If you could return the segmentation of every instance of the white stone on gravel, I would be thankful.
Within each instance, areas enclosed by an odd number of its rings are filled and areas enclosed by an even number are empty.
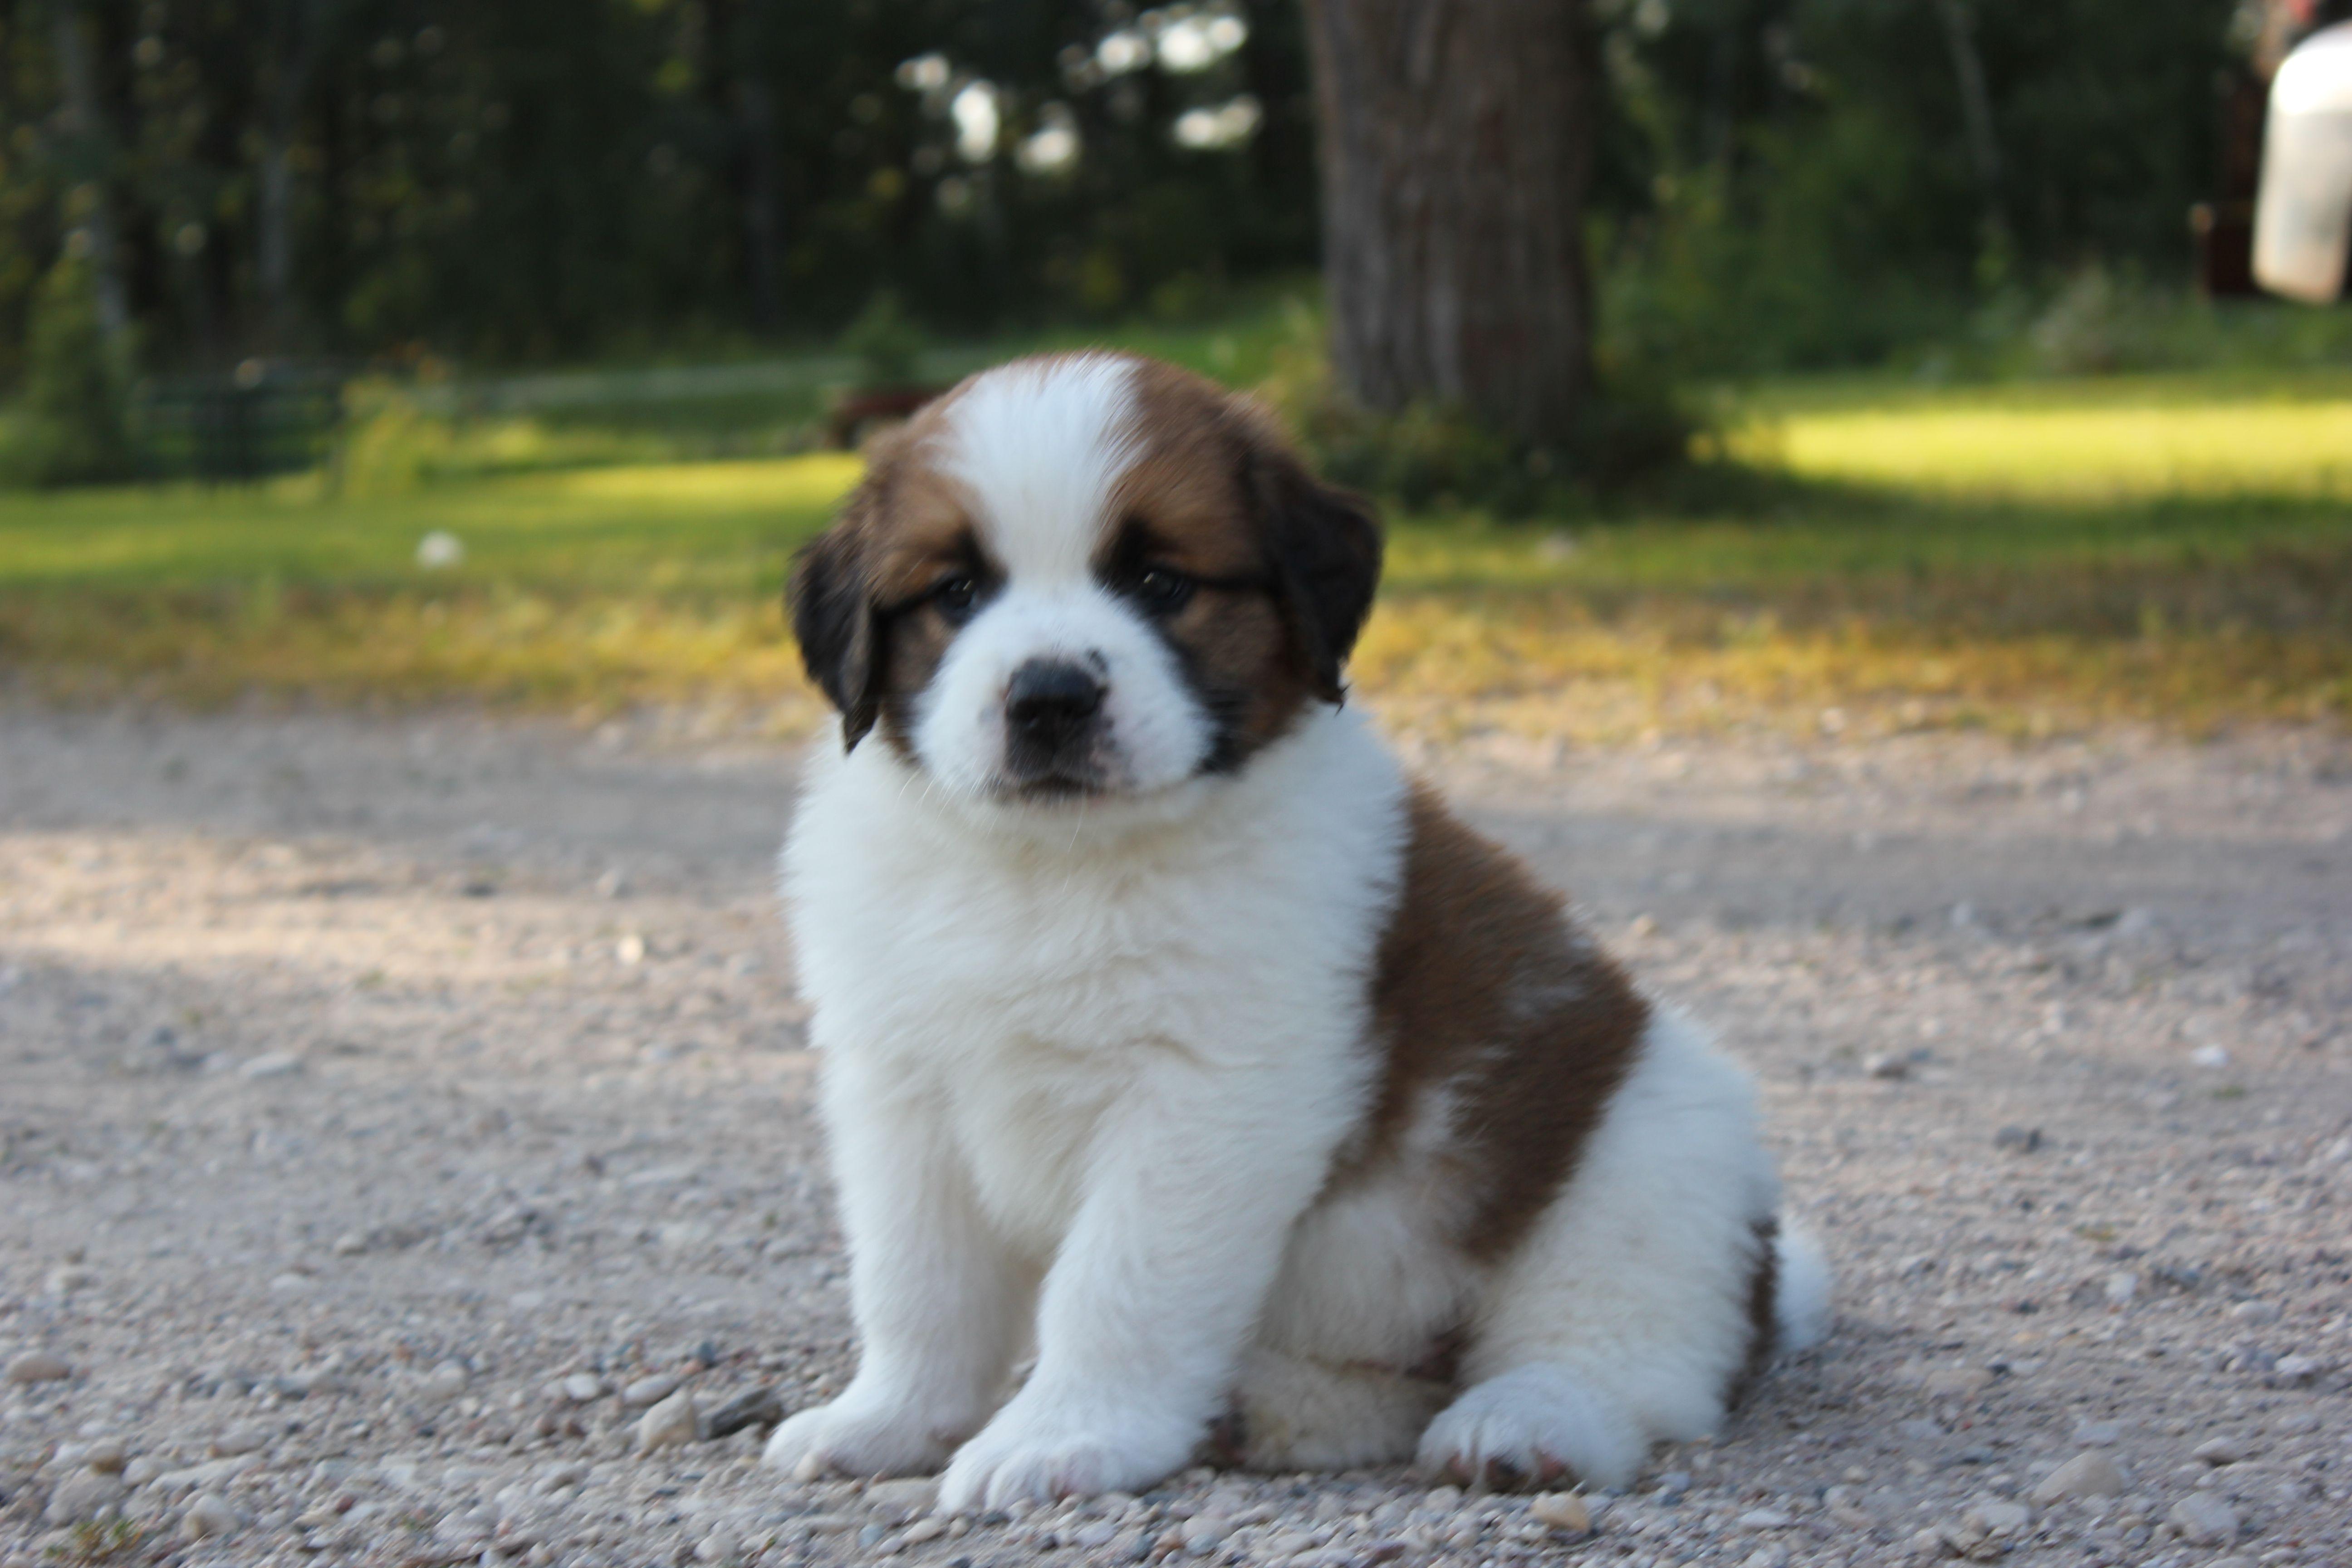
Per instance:
[[[70,1365],[60,1357],[43,1350],[34,1350],[16,1355],[7,1364],[4,1379],[10,1384],[25,1384],[69,1379],[73,1374]]]
[[[901,1517],[928,1513],[936,1506],[939,1489],[936,1479],[919,1478],[902,1478],[870,1482],[863,1496],[868,1507],[896,1511]]]
[[[2079,1446],[2093,1447],[2110,1447],[2121,1442],[2123,1432],[2122,1423],[2112,1421],[2086,1421],[2077,1423],[2073,1434],[2073,1441]]]
[[[1570,1491],[1538,1495],[1529,1504],[1528,1512],[1534,1520],[1551,1530],[1572,1534],[1589,1533],[1592,1526],[1592,1518],[1589,1504],[1580,1495]]]
[[[577,1486],[585,1480],[591,1472],[587,1463],[574,1460],[559,1462],[549,1466],[541,1471],[534,1486],[543,1496],[567,1487]]]
[[[2140,1280],[2137,1274],[2128,1272],[2117,1272],[2107,1275],[2103,1284],[2103,1296],[2108,1306],[2117,1309],[2127,1307],[2137,1296]]]
[[[625,1405],[633,1408],[649,1407],[668,1397],[678,1388],[681,1379],[672,1374],[654,1374],[632,1382],[622,1390],[621,1400]]]
[[[2223,1436],[2211,1438],[2196,1446],[2192,1450],[2192,1458],[2216,1468],[2240,1463],[2248,1457],[2249,1450],[2242,1441],[2232,1436]]]
[[[2185,1540],[2193,1545],[2212,1546],[2231,1544],[2237,1539],[2241,1526],[2237,1512],[2226,1500],[2210,1491],[2190,1492],[2173,1506],[2166,1517]]]
[[[682,1390],[649,1408],[635,1425],[635,1442],[639,1453],[650,1453],[665,1447],[693,1442],[698,1435],[698,1410],[691,1393]]]
[[[732,1531],[720,1526],[707,1534],[695,1545],[693,1555],[697,1561],[708,1564],[726,1564],[736,1561],[741,1556],[742,1547],[740,1538]]]
[[[1910,1062],[1906,1057],[1889,1053],[1874,1053],[1864,1058],[1863,1065],[1865,1074],[1871,1078],[1888,1080],[1898,1080],[1909,1077]]]
[[[2230,1317],[2234,1320],[2253,1325],[2266,1325],[2279,1321],[2283,1315],[2283,1310],[2275,1301],[2251,1300],[2235,1303],[2230,1310]]]
[[[1792,1516],[1781,1510],[1764,1508],[1748,1510],[1740,1515],[1738,1521],[1741,1527],[1750,1529],[1787,1529],[1796,1522]]]
[[[228,1428],[215,1435],[208,1444],[208,1452],[215,1458],[224,1458],[254,1454],[268,1447],[270,1440],[268,1432],[257,1426],[245,1425]]]
[[[302,1070],[303,1063],[299,1055],[290,1052],[278,1052],[257,1056],[244,1061],[238,1069],[241,1076],[249,1079],[262,1079],[291,1076]]]
[[[581,1373],[569,1375],[561,1381],[561,1390],[564,1397],[574,1403],[584,1404],[593,1402],[602,1397],[606,1391],[606,1386],[601,1378],[590,1373]]]
[[[44,1516],[51,1526],[68,1526],[93,1520],[113,1510],[129,1491],[120,1476],[85,1468],[68,1477],[53,1489]]]
[[[422,1380],[418,1390],[422,1396],[436,1400],[451,1399],[465,1392],[469,1383],[469,1373],[463,1364],[449,1360],[439,1364]]]
[[[219,1495],[208,1491],[199,1493],[190,1500],[182,1516],[181,1535],[191,1541],[231,1535],[243,1529],[247,1521],[240,1511]]]
[[[2126,1482],[2115,1460],[2102,1449],[2094,1448],[2077,1455],[2054,1468],[2035,1486],[2030,1495],[2033,1502],[2045,1505],[2058,1500],[2120,1496],[2126,1489]]]
[[[1231,1517],[1221,1514],[1209,1514],[1195,1517],[1185,1523],[1181,1535],[1184,1548],[1192,1554],[1204,1556],[1213,1553],[1230,1537],[1237,1527]]]
[[[1760,1547],[1743,1561],[1742,1568],[1788,1568],[1791,1555],[1787,1546],[1775,1542]]]

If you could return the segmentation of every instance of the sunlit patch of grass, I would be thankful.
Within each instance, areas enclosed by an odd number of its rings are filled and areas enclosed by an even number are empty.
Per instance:
[[[2024,734],[2126,717],[2203,729],[2242,720],[2346,721],[2352,703],[2352,378],[2309,377],[2284,387],[2213,379],[1931,395],[1909,388],[1774,388],[1738,439],[1786,463],[1706,499],[1622,503],[1604,513],[1506,526],[1461,518],[1395,520],[1383,598],[1354,664],[1357,689],[1394,724],[1443,735],[1477,727],[1597,737],[1762,724],[1839,731],[1976,724]],[[386,497],[340,496],[323,475],[241,490],[160,489],[0,499],[0,667],[58,696],[132,691],[207,704],[257,691],[358,703],[467,700],[592,715],[644,703],[720,704],[772,732],[804,732],[824,712],[793,650],[780,604],[786,563],[857,477],[855,458],[825,455],[773,460],[601,467],[439,481]],[[415,542],[434,529],[457,534],[467,556],[451,571],[419,567]]]
[[[2262,383],[2174,378],[2120,378],[2113,383],[1999,389],[1913,400],[1876,396],[1858,405],[1799,404],[1787,409],[1759,408],[1733,433],[1728,449],[1748,460],[1780,465],[1801,477],[1900,488],[1916,492],[2051,500],[2103,500],[2252,494],[2352,500],[2352,376],[2305,376]]]

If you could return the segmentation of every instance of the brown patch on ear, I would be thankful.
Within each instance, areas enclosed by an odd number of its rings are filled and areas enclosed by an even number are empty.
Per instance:
[[[844,504],[836,521],[796,555],[786,595],[807,671],[842,713],[845,745],[851,750],[880,721],[887,740],[904,754],[910,754],[905,722],[912,699],[929,683],[953,632],[919,601],[942,574],[956,568],[982,566],[962,496],[921,459],[921,437],[935,416],[929,409],[912,425],[877,437],[869,444],[867,473]]]
[[[1342,668],[1370,613],[1381,568],[1383,546],[1379,524],[1368,500],[1318,481],[1286,446],[1262,443],[1252,460],[1254,487],[1294,644],[1318,698],[1336,706],[1344,700]]]
[[[1461,825],[1431,790],[1416,784],[1409,801],[1410,840],[1399,900],[1380,948],[1372,984],[1374,1036],[1389,1051],[1365,1135],[1337,1180],[1360,1179],[1396,1156],[1406,1126],[1441,1088],[1451,1106],[1440,1159],[1447,1178],[1465,1185],[1458,1245],[1475,1259],[1507,1254],[1571,1177],[1589,1138],[1632,1067],[1651,1013],[1624,973],[1571,923],[1559,897],[1539,886],[1517,859]]]
[[[868,557],[873,514],[878,506],[879,484],[871,469],[834,524],[795,555],[787,587],[787,602],[806,671],[842,714],[845,750],[853,750],[873,726],[879,703],[874,678],[880,631]]]

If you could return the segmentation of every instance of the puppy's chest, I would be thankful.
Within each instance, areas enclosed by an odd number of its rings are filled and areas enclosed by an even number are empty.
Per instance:
[[[816,910],[813,938],[845,954],[818,1006],[846,1005],[866,1016],[859,1037],[891,1043],[930,1062],[992,1075],[1067,1077],[1071,1056],[1117,1058],[1139,1045],[1205,1043],[1245,1028],[1250,1018],[1331,1002],[1364,936],[1325,900],[1250,878],[1244,867],[1223,863],[1191,869],[898,867],[858,893],[856,912]]]

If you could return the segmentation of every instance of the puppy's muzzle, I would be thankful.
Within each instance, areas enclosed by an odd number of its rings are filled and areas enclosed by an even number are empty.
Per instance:
[[[1017,668],[1008,684],[1004,701],[1007,773],[1021,785],[1076,788],[1093,787],[1100,782],[1099,752],[1107,684],[1095,670],[1077,661],[1060,658],[1031,658]]]

